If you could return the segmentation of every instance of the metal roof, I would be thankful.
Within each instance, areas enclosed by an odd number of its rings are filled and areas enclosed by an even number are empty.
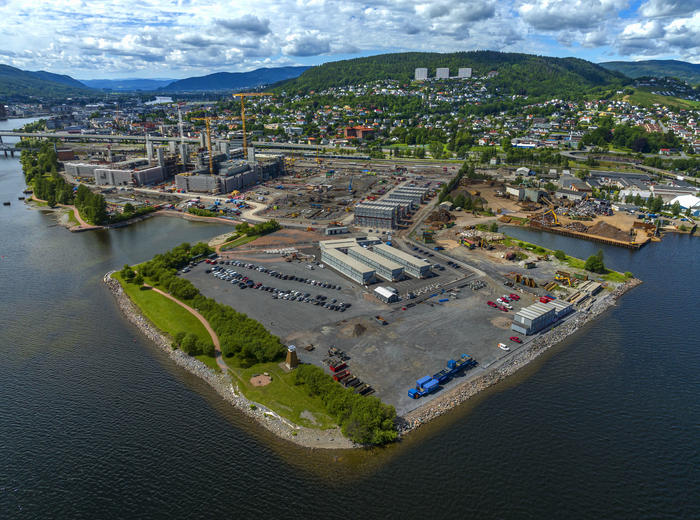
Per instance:
[[[421,268],[430,267],[431,264],[423,260],[417,258],[396,248],[389,246],[385,244],[378,244],[373,246],[375,251],[377,250],[384,251],[398,258],[405,263],[414,267]]]
[[[375,288],[375,292],[388,299],[396,295],[395,293],[384,287],[380,286]]]
[[[334,249],[326,249],[322,252],[326,255],[346,265],[351,269],[359,273],[365,274],[369,273],[373,273],[376,271],[369,266],[345,254]]]
[[[356,246],[348,249],[356,252],[360,255],[368,259],[377,263],[383,267],[391,271],[402,270],[403,266],[379,254],[360,246]]]

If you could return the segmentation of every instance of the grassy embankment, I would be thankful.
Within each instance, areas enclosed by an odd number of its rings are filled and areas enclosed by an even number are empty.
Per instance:
[[[653,107],[654,104],[658,104],[674,108],[685,109],[695,109],[700,108],[700,102],[688,100],[670,96],[665,96],[653,93],[647,90],[639,89],[635,89],[633,94],[624,96],[622,99],[634,105],[649,107]]]
[[[80,224],[76,218],[74,212],[72,208],[70,208],[66,213],[69,225],[74,226],[79,226]]]
[[[243,368],[234,358],[223,357],[230,369],[232,380],[239,385],[239,389],[248,399],[259,403],[271,409],[289,421],[302,426],[325,429],[335,427],[336,423],[326,412],[323,403],[319,397],[310,397],[301,386],[293,385],[293,374],[284,372],[277,363],[265,363]],[[150,290],[142,290],[134,284],[125,282],[117,271],[112,276],[118,280],[131,300],[152,323],[161,331],[173,337],[180,331],[191,332],[204,339],[209,340],[210,336],[200,321],[185,309],[162,295]],[[272,382],[264,387],[255,387],[250,384],[251,376],[268,372],[272,377]],[[194,356],[218,373],[219,369],[214,358],[204,355]],[[158,286],[151,280],[146,280],[148,284]]]
[[[143,289],[132,283],[127,283],[117,271],[112,275],[122,286],[125,292],[131,300],[152,323],[161,331],[173,338],[179,331],[191,332],[203,339],[210,341],[210,336],[200,321],[188,311],[179,305],[160,294],[151,290]],[[220,371],[214,358],[204,355],[197,355],[196,358],[204,363],[210,368]]]
[[[221,250],[224,251],[229,250],[242,245],[246,244],[255,240],[261,236],[256,234],[250,235],[245,234],[243,235],[239,235],[233,238],[226,242],[221,246]]]
[[[599,278],[607,282],[622,283],[628,280],[628,277],[623,273],[607,269],[605,274],[593,273],[585,270],[585,260],[566,255],[565,259],[561,262],[574,269],[578,269],[584,271],[591,278]],[[525,250],[542,255],[546,254],[554,258],[554,250],[549,249],[526,241],[510,237],[506,235],[502,243],[508,247],[520,247]]]

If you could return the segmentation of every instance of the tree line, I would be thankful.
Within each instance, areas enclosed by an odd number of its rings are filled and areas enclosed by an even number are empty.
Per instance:
[[[345,436],[357,443],[367,445],[379,445],[388,443],[397,439],[397,433],[395,423],[396,413],[394,407],[383,403],[378,398],[361,396],[350,389],[342,386],[336,382],[320,368],[316,366],[303,364],[297,367],[294,372],[294,384],[303,385],[310,395],[320,397],[328,413],[336,420]]]
[[[286,349],[280,339],[268,331],[262,324],[246,315],[202,295],[190,281],[176,275],[178,270],[188,265],[191,261],[213,253],[213,249],[202,242],[192,246],[186,242],[167,252],[156,256],[152,259],[138,266],[138,273],[151,283],[166,291],[195,308],[205,317],[219,337],[223,355],[229,358],[233,357],[243,366],[250,366],[256,363],[275,361],[282,358]],[[125,266],[122,273],[126,280],[131,267]]]
[[[600,119],[598,128],[584,134],[581,141],[584,145],[597,146],[605,149],[610,145],[620,148],[628,149],[638,153],[655,153],[664,148],[680,148],[682,143],[678,137],[671,132],[664,133],[660,132],[647,132],[643,127],[624,124],[614,126],[611,118],[605,117]]]

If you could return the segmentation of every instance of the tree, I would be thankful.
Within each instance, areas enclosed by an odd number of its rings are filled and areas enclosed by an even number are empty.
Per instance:
[[[181,341],[180,348],[187,354],[191,356],[197,355],[199,352],[198,337],[194,333],[188,332],[185,336]]]
[[[681,207],[679,202],[677,200],[672,206],[671,211],[672,209],[672,214],[677,217],[680,213],[681,211]]]
[[[140,287],[141,286],[144,284],[144,278],[142,274],[140,273],[138,273],[134,278],[133,280],[134,284],[135,284]]]
[[[134,213],[135,209],[135,208],[132,203],[127,202],[124,206],[123,211],[123,213],[128,214]]]
[[[603,260],[603,253],[600,249],[597,254],[590,256],[586,261],[584,267],[586,270],[600,274],[605,273],[606,269]]]
[[[498,226],[497,222],[492,222],[489,229],[491,232],[498,232]]]
[[[566,259],[566,254],[561,250],[555,250],[553,254],[554,254],[555,258],[561,261],[567,260]]]

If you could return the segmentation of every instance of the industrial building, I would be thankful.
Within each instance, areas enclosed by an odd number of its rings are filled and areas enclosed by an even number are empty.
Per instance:
[[[547,303],[538,302],[522,309],[515,314],[511,329],[517,332],[527,335],[534,334],[546,328],[573,311],[573,304],[562,300],[553,300]]]
[[[416,278],[423,278],[428,277],[431,273],[431,265],[427,262],[386,244],[378,244],[372,247],[372,251],[386,258],[403,266],[405,273]]]
[[[380,286],[375,288],[374,295],[381,301],[385,303],[393,303],[398,301],[399,297],[396,289]]]
[[[347,249],[347,255],[367,265],[375,270],[376,275],[388,281],[397,281],[402,279],[404,275],[403,270],[403,266],[387,258],[365,248],[360,246],[355,246]]]
[[[389,204],[380,204],[362,203],[355,206],[354,217],[354,225],[364,227],[388,229],[397,229],[398,219],[397,215],[398,211],[397,206]]]
[[[365,285],[375,282],[375,271],[365,264],[334,248],[321,248],[321,261],[330,267],[336,270],[345,276],[358,283]]]

